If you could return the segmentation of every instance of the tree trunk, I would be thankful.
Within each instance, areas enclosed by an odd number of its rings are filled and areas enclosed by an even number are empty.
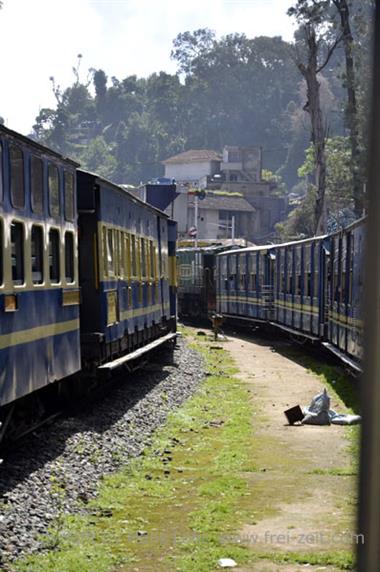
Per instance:
[[[315,182],[317,190],[317,195],[315,211],[315,234],[324,234],[326,231],[327,216],[325,200],[326,178],[325,137],[325,131],[323,125],[323,121],[322,112],[320,104],[320,85],[317,78],[318,68],[317,58],[318,52],[318,47],[314,28],[312,24],[307,24],[305,27],[306,40],[308,45],[308,57],[307,66],[299,62],[298,66],[307,83],[307,95],[308,101],[304,108],[310,115],[311,123],[311,135],[315,156]]]
[[[353,187],[354,210],[357,217],[362,216],[364,203],[363,200],[363,186],[360,174],[359,164],[360,160],[358,118],[355,85],[356,87],[353,51],[353,39],[350,26],[349,13],[348,5],[346,0],[333,0],[339,14],[345,55],[346,79],[347,98],[346,115],[346,121],[350,134],[351,158],[351,168]]]

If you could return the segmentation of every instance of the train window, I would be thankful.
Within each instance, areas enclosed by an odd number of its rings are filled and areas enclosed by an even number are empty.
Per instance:
[[[120,250],[119,235],[119,231],[117,230],[113,230],[113,234],[114,256],[113,255],[114,262],[114,272],[115,276],[120,276]]]
[[[3,198],[3,147],[1,141],[0,142],[0,202]]]
[[[11,144],[9,149],[10,155],[10,187],[12,204],[14,208],[24,208],[25,204],[25,194],[24,171],[24,161],[22,149],[15,145]]]
[[[131,263],[132,275],[133,277],[137,277],[137,262],[136,243],[136,238],[133,234],[131,237]]]
[[[141,274],[142,278],[146,278],[147,274],[146,269],[146,256],[145,243],[145,239],[141,237],[140,242],[141,262]]]
[[[165,278],[167,277],[168,260],[168,251],[167,246],[162,245],[161,255],[162,257],[162,277]],[[199,261],[197,266],[196,264],[196,274],[195,278],[196,278],[198,284],[201,283],[202,279],[201,268],[201,264],[200,259],[198,259]]]
[[[127,232],[125,235],[125,260],[126,276],[128,280],[130,280],[131,274],[131,263],[130,242],[130,236]]]
[[[74,221],[74,178],[73,173],[68,171],[64,171],[64,186],[65,208],[65,219],[69,221]]]
[[[59,187],[59,174],[58,169],[56,165],[50,164],[48,170],[48,179],[49,201],[49,212],[52,217],[59,217],[60,213]]]
[[[341,242],[338,238],[334,240],[333,259],[333,298],[335,302],[340,302],[340,270],[341,262],[340,258],[341,252],[341,248],[340,246]]]
[[[39,157],[33,156],[31,158],[31,165],[30,169],[31,179],[31,201],[32,209],[35,213],[42,214],[43,212],[43,165],[42,161]]]
[[[150,277],[151,279],[155,279],[155,254],[153,241],[150,241],[149,243],[149,247],[150,267]]]
[[[318,297],[319,275],[319,243],[315,243],[313,249],[314,264],[313,273],[313,292],[312,294],[314,298]]]
[[[302,288],[302,276],[301,274],[297,274],[296,287],[296,295],[301,296]]]
[[[112,229],[108,229],[107,232],[106,250],[107,262],[107,275],[109,276],[113,276],[114,274],[114,248],[113,233]]]
[[[14,221],[12,221],[11,226],[11,256],[12,276],[12,280],[13,284],[18,285],[22,285],[24,282],[24,227],[22,223]]]
[[[348,303],[351,304],[352,302],[353,279],[354,255],[354,245],[355,247],[354,238],[354,234],[352,233],[350,237],[349,261],[349,286],[348,299]]]
[[[31,238],[31,260],[32,280],[34,284],[39,284],[43,283],[43,231],[42,227],[33,225],[32,229]]]
[[[60,283],[60,244],[59,231],[56,229],[50,229],[49,234],[49,277],[51,283]]]
[[[126,274],[125,261],[125,236],[123,232],[119,230],[119,271],[120,277],[124,278]]]
[[[155,280],[157,283],[159,279],[158,272],[158,248],[156,245],[154,248],[154,272]]]
[[[65,277],[67,283],[73,283],[74,281],[74,238],[73,233],[69,232],[65,232]]]
[[[301,265],[302,256],[301,251],[302,246],[299,246],[294,249],[295,269],[295,295],[300,296],[302,290],[301,285],[302,287]]]

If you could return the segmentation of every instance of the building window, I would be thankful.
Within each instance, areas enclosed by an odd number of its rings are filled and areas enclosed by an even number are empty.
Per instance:
[[[65,235],[65,277],[67,283],[74,283],[74,238],[72,232],[66,232]]]
[[[12,277],[12,281],[14,285],[22,285],[24,282],[24,227],[22,223],[18,222],[12,221],[11,226],[11,255]]]
[[[237,182],[238,180],[238,178],[237,174],[233,173],[231,174],[230,175],[230,181],[233,182]]]
[[[228,162],[233,163],[238,163],[242,161],[242,159],[241,152],[238,150],[229,150],[228,153]]]
[[[42,214],[43,212],[43,165],[42,161],[39,157],[33,156],[31,158],[31,199],[32,209],[35,213]]]
[[[11,200],[14,208],[24,208],[25,204],[24,168],[24,164],[23,153],[20,147],[12,144],[10,146],[10,176],[11,180],[10,182]]]
[[[49,208],[50,216],[57,218],[60,214],[59,186],[59,174],[57,166],[50,164],[48,171],[48,178],[49,200]]]
[[[31,258],[32,276],[32,280],[34,284],[39,284],[43,283],[43,232],[42,227],[38,226],[33,226],[31,236]]]
[[[72,173],[64,170],[64,185],[65,207],[65,219],[69,221],[74,221],[74,178]]]
[[[49,234],[49,277],[51,283],[60,283],[60,246],[59,231],[56,229],[50,229]]]

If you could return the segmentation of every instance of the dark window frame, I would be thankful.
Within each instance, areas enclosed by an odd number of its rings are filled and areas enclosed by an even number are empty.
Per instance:
[[[11,279],[14,286],[25,286],[25,227],[24,223],[18,220],[12,220],[11,223],[10,237],[11,257]],[[14,230],[16,227],[21,229],[21,234],[14,238]],[[17,239],[17,242],[13,239]]]
[[[25,209],[25,160],[23,148],[16,144],[12,142],[9,146],[9,163],[10,185],[10,198],[13,208],[23,210],[21,209]],[[20,154],[22,166],[19,170],[19,175],[14,176],[14,160],[12,156],[15,151]],[[16,190],[14,186],[15,182],[17,183],[21,183],[22,189],[21,195],[23,200],[19,205],[15,199],[17,197]]]
[[[44,285],[44,230],[42,226],[37,224],[33,224],[31,230],[31,267],[32,283],[35,285]],[[40,244],[37,244],[39,252],[35,252],[33,257],[33,246],[35,241],[33,236],[36,232],[40,235],[38,240]],[[33,259],[35,259],[35,265],[37,268],[33,269]],[[39,276],[35,278],[33,274],[38,274]]]
[[[31,206],[33,213],[42,215],[44,212],[44,167],[42,158],[37,155],[31,155],[30,160],[30,182],[31,202]],[[41,180],[39,181],[41,185],[41,192],[40,196],[41,198],[40,207],[38,207],[38,202],[34,199],[39,195],[35,193],[35,189],[39,187],[34,187],[33,167],[33,163],[37,163],[35,162],[40,162],[41,172]]]
[[[75,284],[75,246],[74,233],[71,231],[66,231],[64,237],[64,274],[65,280],[67,284]],[[69,244],[71,241],[71,245]]]
[[[55,219],[60,218],[61,214],[61,199],[60,195],[61,187],[60,174],[59,169],[57,164],[50,162],[48,165],[48,174],[47,172],[48,179],[48,205],[49,213],[50,217]],[[54,205],[52,199],[53,195],[52,194],[54,189],[51,184],[51,172],[55,172],[57,176],[58,187],[57,190],[57,198],[58,200],[57,205]]]
[[[49,277],[49,281],[51,285],[61,284],[61,271],[60,267],[61,255],[61,250],[60,229],[53,227],[49,228],[48,241],[48,255]],[[56,244],[54,244],[55,240],[53,242],[51,236],[57,236]],[[53,247],[56,247],[55,251],[53,251]]]
[[[64,210],[65,220],[70,221],[68,222],[73,222],[75,217],[75,182],[74,173],[64,168],[63,174],[64,196]],[[68,177],[70,178],[72,183],[71,188],[71,192],[70,194],[71,198],[68,202],[68,192],[67,181]],[[68,207],[70,207],[70,212],[68,211]]]

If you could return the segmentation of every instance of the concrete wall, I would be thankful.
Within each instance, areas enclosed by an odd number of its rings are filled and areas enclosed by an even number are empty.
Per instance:
[[[206,161],[204,162],[195,162],[183,164],[179,163],[165,165],[165,177],[173,178],[177,181],[198,181],[202,177],[206,175],[213,175],[216,171],[214,163],[218,163],[214,161]]]

